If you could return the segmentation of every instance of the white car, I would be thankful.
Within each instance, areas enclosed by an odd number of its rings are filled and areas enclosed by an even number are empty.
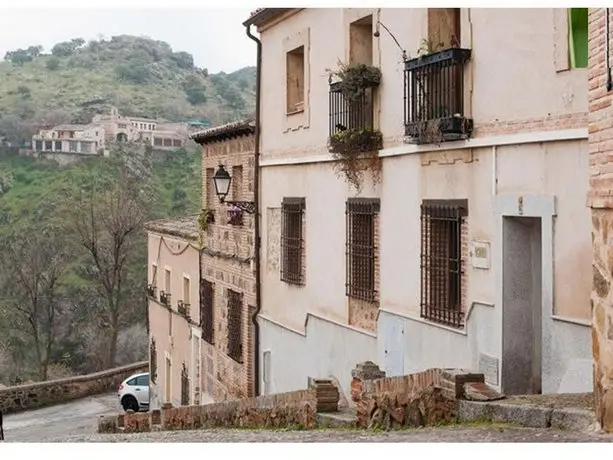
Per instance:
[[[135,374],[127,378],[119,385],[118,394],[119,402],[125,411],[131,410],[137,412],[144,410],[148,410],[149,406],[149,373]]]

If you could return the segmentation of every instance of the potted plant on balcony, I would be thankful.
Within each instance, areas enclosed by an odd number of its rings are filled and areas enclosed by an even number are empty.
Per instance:
[[[230,205],[228,209],[228,223],[231,225],[238,226],[242,225],[243,219],[242,220],[243,215],[243,211],[239,208],[237,206],[231,205]]]
[[[379,68],[364,64],[344,64],[339,61],[339,68],[335,71],[330,71],[330,83],[331,93],[340,93],[342,99],[336,103],[340,107],[334,107],[341,112],[331,113],[332,116],[338,115],[338,122],[332,127],[328,143],[328,149],[336,161],[335,166],[336,172],[343,175],[359,192],[361,188],[363,173],[368,170],[372,173],[373,182],[379,182],[381,168],[378,150],[382,148],[382,132],[373,128],[374,108],[373,88],[377,87],[381,81],[381,72]],[[333,76],[337,81],[332,83]]]
[[[198,221],[199,227],[201,231],[206,232],[208,228],[208,225],[214,223],[215,221],[214,216],[214,212],[211,210],[205,208],[201,210],[201,212],[198,217]]]

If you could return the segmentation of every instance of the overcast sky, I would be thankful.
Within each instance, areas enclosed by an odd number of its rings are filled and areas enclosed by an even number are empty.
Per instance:
[[[115,35],[125,34],[139,36],[147,36],[153,39],[165,41],[176,51],[186,51],[193,55],[197,66],[205,68],[214,73],[221,71],[230,72],[246,66],[255,65],[256,51],[255,43],[247,37],[242,22],[247,19],[253,8],[216,9],[212,8],[192,9],[175,9],[163,8],[147,9],[141,8],[125,9],[78,9],[74,8],[46,9],[0,9],[0,60],[6,51],[18,48],[26,48],[31,45],[42,45],[47,53],[58,42],[80,37],[86,40],[99,39],[100,33],[106,40]]]

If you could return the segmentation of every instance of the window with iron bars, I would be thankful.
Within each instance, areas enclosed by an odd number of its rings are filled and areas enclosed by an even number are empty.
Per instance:
[[[200,279],[200,326],[202,330],[202,339],[211,344],[214,344],[214,287],[213,283],[205,279]]]
[[[242,293],[236,292],[232,290],[228,289],[228,310],[227,314],[228,326],[228,340],[227,353],[230,358],[239,363],[243,363],[243,345],[242,322]]]
[[[377,295],[375,279],[375,270],[378,255],[375,238],[377,217],[380,207],[380,199],[350,198],[346,203],[346,295],[353,298],[373,302],[377,300]]]
[[[462,278],[463,274],[462,255],[462,247],[463,243],[462,228],[465,219],[468,213],[468,205],[467,200],[424,200],[421,207],[421,317],[445,325],[458,328],[463,327],[464,313],[462,306]]]
[[[304,282],[302,263],[303,254],[303,217],[305,206],[305,198],[284,198],[282,202],[282,221],[281,244],[281,280],[288,283],[300,285]]]
[[[181,377],[181,405],[186,406],[190,404],[189,385],[189,380],[188,371],[184,362],[182,366]]]
[[[411,138],[418,143],[433,143],[435,138],[442,141],[449,141],[467,138],[473,132],[473,120],[465,117],[464,104],[464,68],[471,56],[471,49],[450,48],[417,58],[405,61],[404,84],[404,113],[405,135]]]

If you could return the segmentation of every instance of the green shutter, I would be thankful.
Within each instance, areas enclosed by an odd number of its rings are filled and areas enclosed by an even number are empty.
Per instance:
[[[572,68],[587,68],[588,64],[588,8],[569,8],[569,44],[570,62]]]

